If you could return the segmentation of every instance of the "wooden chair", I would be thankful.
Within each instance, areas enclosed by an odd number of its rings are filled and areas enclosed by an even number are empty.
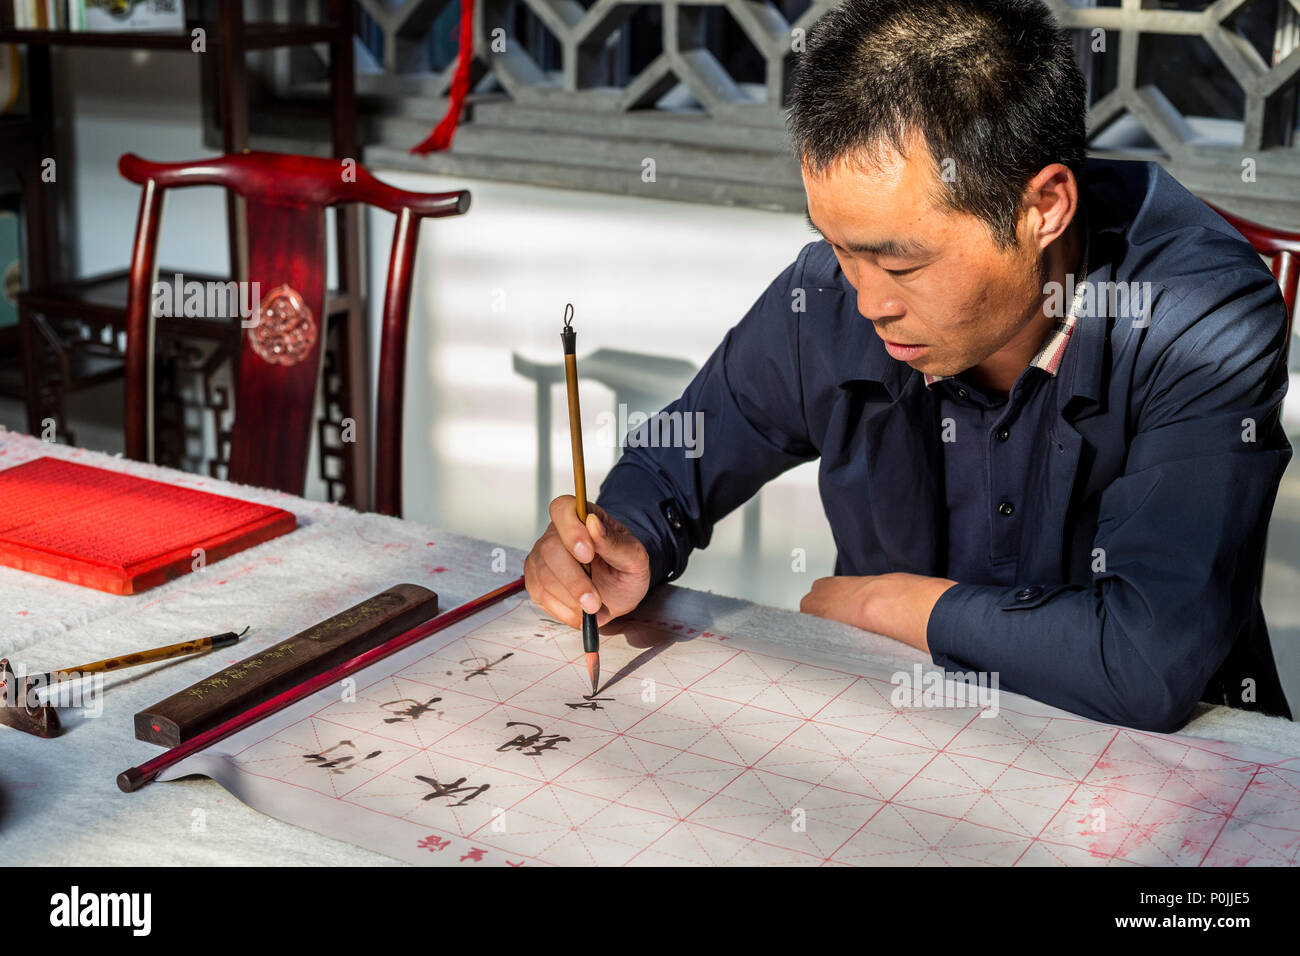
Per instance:
[[[1274,229],[1243,219],[1207,202],[1210,207],[1243,235],[1261,255],[1270,257],[1272,261],[1272,270],[1281,288],[1288,314],[1287,341],[1289,347],[1294,326],[1294,317],[1298,285],[1300,281],[1300,234]]]
[[[143,187],[128,283],[125,367],[125,444],[128,457],[150,461],[153,457],[153,290],[157,267],[157,241],[166,190],[210,184],[224,187],[245,199],[248,242],[248,281],[260,295],[255,318],[245,324],[235,382],[236,407],[227,476],[232,481],[299,494],[304,490],[317,385],[321,373],[326,295],[326,207],[357,201],[397,215],[386,286],[379,360],[375,454],[375,511],[400,516],[402,419],[408,315],[420,220],[465,214],[470,204],[469,191],[421,194],[390,187],[349,161],[264,152],[247,151],[192,162],[154,163],[128,153],[119,160],[120,174]]]

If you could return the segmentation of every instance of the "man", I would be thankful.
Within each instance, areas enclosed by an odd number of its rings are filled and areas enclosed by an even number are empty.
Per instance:
[[[594,515],[581,525],[569,495],[552,502],[551,524],[524,565],[529,594],[547,612],[577,627],[583,608],[603,623],[634,608],[651,587],[680,575],[692,549],[707,546],[713,525],[770,479],[799,463],[820,458],[820,492],[839,552],[833,576],[816,581],[800,609],[907,642],[950,670],[998,672],[1001,686],[1094,719],[1163,732],[1181,727],[1201,699],[1291,716],[1273,661],[1259,597],[1267,523],[1290,453],[1278,416],[1286,387],[1286,312],[1277,284],[1247,242],[1155,164],[1085,160],[1085,91],[1067,39],[1038,0],[848,0],[823,18],[797,66],[789,124],[802,167],[810,223],[824,238],[807,246],[725,338],[670,412],[704,413],[707,442],[692,458],[680,448],[630,446],[604,482]]]

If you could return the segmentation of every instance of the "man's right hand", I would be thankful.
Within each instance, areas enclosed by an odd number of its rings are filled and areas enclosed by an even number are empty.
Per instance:
[[[596,615],[597,625],[601,625],[634,609],[646,595],[650,581],[649,557],[644,547],[628,529],[598,506],[588,502],[588,517],[585,525],[577,517],[575,496],[565,495],[553,499],[549,509],[551,524],[535,544],[524,562],[525,585],[532,601],[556,619],[575,628],[580,627],[582,610]],[[590,563],[592,574],[590,579],[581,566]]]

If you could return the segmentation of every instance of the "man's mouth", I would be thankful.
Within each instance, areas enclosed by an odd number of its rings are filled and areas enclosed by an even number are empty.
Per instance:
[[[922,344],[914,343],[905,343],[893,342],[889,340],[883,340],[889,354],[894,358],[898,360],[909,360],[918,356],[923,352],[926,346]]]

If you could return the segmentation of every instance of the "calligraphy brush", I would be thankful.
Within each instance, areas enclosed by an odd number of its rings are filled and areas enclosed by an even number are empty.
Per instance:
[[[561,335],[564,352],[565,371],[574,475],[577,517],[585,524],[587,517],[585,477],[577,380],[576,355],[576,331],[572,328],[573,306],[567,303],[564,316],[564,325]],[[599,649],[599,636],[595,616],[583,610],[582,615],[582,633],[586,664],[594,695],[598,688],[600,668]],[[590,578],[592,572],[590,564],[585,563],[581,566]]]
[[[70,668],[65,668],[31,676],[38,684],[47,685],[68,680],[76,680],[88,674],[112,671],[204,652],[236,643],[250,629],[246,628],[238,634],[230,632],[114,657]]]

